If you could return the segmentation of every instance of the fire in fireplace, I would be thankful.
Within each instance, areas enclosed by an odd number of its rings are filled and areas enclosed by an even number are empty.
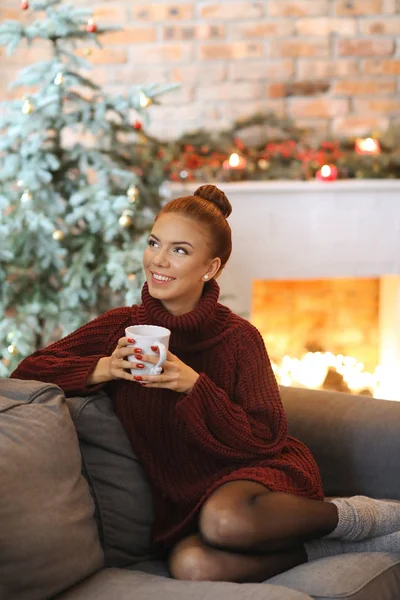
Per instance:
[[[276,280],[254,280],[253,287],[251,321],[260,331],[265,342],[277,380],[281,384],[362,394],[384,398],[395,399],[396,390],[390,387],[388,379],[396,377],[393,371],[394,365],[389,365],[394,355],[390,351],[390,318],[383,310],[383,305],[394,305],[390,293],[391,277],[387,282],[379,278],[345,278],[286,281]],[[382,359],[385,363],[385,370],[381,365]]]

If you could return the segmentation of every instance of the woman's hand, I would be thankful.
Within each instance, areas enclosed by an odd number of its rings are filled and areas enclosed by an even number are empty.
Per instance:
[[[163,372],[158,375],[138,375],[133,378],[142,384],[147,388],[162,388],[171,390],[182,393],[189,393],[193,388],[199,377],[199,374],[183,362],[168,350],[166,360],[163,366]],[[159,360],[157,356],[144,354],[141,361],[155,365],[157,364]]]
[[[127,361],[127,357],[134,354],[138,349],[131,346],[127,348],[128,344],[134,344],[134,339],[123,337],[118,340],[117,346],[111,356],[100,358],[92,372],[89,375],[86,381],[86,385],[90,386],[108,382],[115,379],[124,379],[132,381],[134,376],[125,370],[135,368],[137,363]]]
[[[123,337],[118,340],[117,346],[109,359],[109,372],[112,379],[124,379],[132,381],[134,377],[130,372],[130,369],[135,369],[137,363],[128,361],[128,356],[136,354],[139,349],[131,345],[136,342],[131,338]]]

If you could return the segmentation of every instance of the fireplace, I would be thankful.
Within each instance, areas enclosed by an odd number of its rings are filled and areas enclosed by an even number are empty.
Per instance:
[[[338,358],[375,377],[375,384],[366,378],[367,385],[351,390],[369,393],[373,384],[375,396],[400,401],[400,244],[400,180],[348,180],[332,182],[309,182],[287,181],[226,183],[221,186],[232,203],[233,211],[229,219],[233,235],[233,249],[231,258],[219,281],[221,288],[221,301],[255,324],[263,336],[276,368],[280,367],[284,356],[298,360],[307,355],[306,367],[315,385],[322,376],[316,373],[317,361],[327,360],[326,353]],[[194,185],[173,186],[173,195],[192,193]],[[331,368],[330,380],[325,381],[325,386],[334,385],[335,374]],[[276,312],[279,302],[287,304],[280,317]],[[297,385],[287,377],[281,383]],[[340,377],[336,377],[336,385],[340,385]],[[306,385],[306,377],[299,385]],[[319,303],[324,298],[325,308]]]

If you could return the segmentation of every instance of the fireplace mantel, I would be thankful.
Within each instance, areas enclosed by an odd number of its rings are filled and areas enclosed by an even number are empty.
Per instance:
[[[238,313],[248,318],[251,311],[251,289],[253,279],[310,279],[336,277],[373,277],[392,274],[400,274],[400,180],[359,179],[330,182],[306,181],[255,181],[217,184],[225,191],[233,207],[232,214],[229,218],[233,236],[233,248],[230,260],[219,280],[223,301]],[[171,192],[175,197],[192,193],[198,185],[194,183],[171,184]]]

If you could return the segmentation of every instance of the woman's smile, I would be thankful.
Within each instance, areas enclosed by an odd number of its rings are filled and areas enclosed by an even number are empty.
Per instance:
[[[156,285],[164,285],[164,286],[170,283],[175,280],[175,278],[164,275],[155,271],[151,271],[152,277],[152,282]]]

